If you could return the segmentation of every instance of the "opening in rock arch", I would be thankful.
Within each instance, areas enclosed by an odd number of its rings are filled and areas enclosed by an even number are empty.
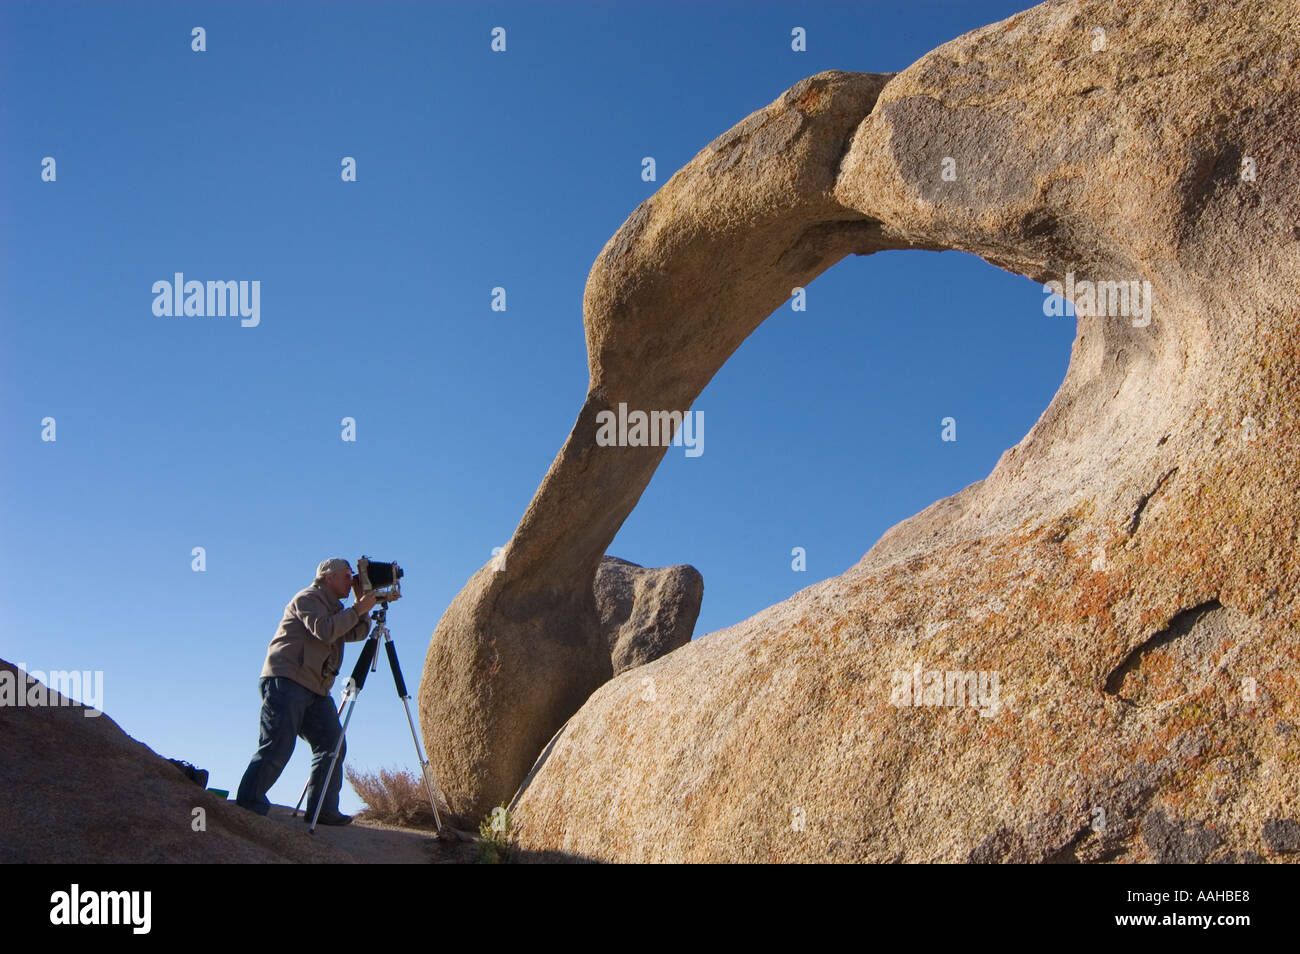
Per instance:
[[[803,312],[787,303],[767,318],[732,355],[694,403],[705,419],[703,455],[688,458],[685,447],[671,447],[608,552],[652,567],[689,562],[703,574],[705,594],[694,637],[734,624],[818,581],[847,571],[888,528],[989,474],[1001,454],[1024,437],[1051,400],[1065,375],[1077,319],[1044,316],[1042,286],[964,253],[884,252],[841,260],[807,286]],[[955,417],[955,441],[944,441],[943,417]],[[796,571],[797,547],[803,547],[806,570]]]

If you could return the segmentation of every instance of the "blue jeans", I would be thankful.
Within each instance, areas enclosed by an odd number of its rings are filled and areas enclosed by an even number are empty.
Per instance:
[[[308,819],[314,814],[318,797],[324,787],[323,817],[338,812],[346,743],[340,748],[339,759],[327,789],[324,784],[334,747],[343,731],[330,696],[317,694],[285,677],[263,677],[259,681],[262,704],[260,716],[258,748],[241,780],[236,797],[237,805],[266,816],[271,806],[265,794],[275,784],[291,756],[299,735],[311,745],[313,755],[306,805]]]

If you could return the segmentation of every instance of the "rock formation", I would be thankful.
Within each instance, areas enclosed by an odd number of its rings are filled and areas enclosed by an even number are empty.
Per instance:
[[[666,654],[690,640],[703,596],[703,577],[691,566],[648,568],[594,552],[585,581],[575,593],[556,580],[572,581],[561,566],[550,567],[554,577],[537,569],[521,570],[529,553],[518,530],[503,553],[478,572],[444,614],[428,652],[418,694],[418,706],[431,766],[446,796],[452,821],[471,830],[497,805],[505,805],[547,740],[596,688],[617,674]]]
[[[1056,0],[948,42],[897,75],[828,71],[805,79],[710,143],[629,217],[595,260],[583,299],[591,382],[577,421],[511,538],[505,571],[480,570],[450,606],[432,638],[420,698],[425,737],[454,808],[477,817],[512,795],[518,845],[563,857],[672,861],[1213,861],[1295,857],[1300,723],[1296,677],[1300,559],[1297,555],[1300,239],[1299,6],[1286,0]],[[1037,282],[1061,281],[1080,308],[1067,376],[1039,421],[985,478],[892,528],[852,568],[752,617],[612,679],[591,587],[601,557],[657,467],[664,446],[602,446],[596,416],[615,407],[685,410],[744,338],[792,293],[845,256],[887,249],[961,249]]]
[[[687,565],[648,569],[621,559],[605,556],[598,567],[593,588],[601,626],[610,655],[613,676],[651,661],[689,642],[698,616],[703,595],[703,578],[696,569]]]
[[[14,695],[0,710],[0,844],[0,863],[72,863],[355,863],[355,857],[301,832],[255,815],[198,786],[151,749],[129,736],[106,714],[86,716],[87,710],[40,682],[39,698],[54,700],[48,705],[13,706]],[[0,674],[28,700],[36,679],[0,659]],[[206,830],[195,831],[193,809],[204,809]]]

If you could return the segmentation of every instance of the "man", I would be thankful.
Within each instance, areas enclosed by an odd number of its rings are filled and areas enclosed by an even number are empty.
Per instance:
[[[300,735],[312,746],[313,758],[307,797],[306,819],[314,815],[318,798],[323,798],[318,823],[328,825],[347,825],[352,819],[338,809],[343,773],[344,743],[327,789],[325,775],[342,728],[329,693],[342,664],[343,643],[364,640],[371,629],[367,614],[377,599],[369,592],[344,610],[341,601],[351,588],[353,573],[347,560],[338,558],[321,561],[312,585],[294,595],[269,646],[259,682],[262,703],[259,731],[259,745],[239,785],[236,801],[240,806],[265,816],[271,807],[266,794],[280,776]]]

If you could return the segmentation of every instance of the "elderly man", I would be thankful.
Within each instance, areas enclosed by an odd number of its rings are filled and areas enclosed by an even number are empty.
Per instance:
[[[320,562],[313,584],[297,593],[288,605],[269,647],[259,683],[262,701],[258,748],[241,780],[236,797],[238,805],[265,816],[271,807],[265,793],[273,786],[289,760],[299,735],[311,745],[313,754],[306,813],[309,820],[315,812],[318,798],[323,798],[318,824],[345,825],[352,819],[338,809],[346,744],[340,749],[340,759],[326,790],[324,783],[333,750],[343,729],[329,693],[342,664],[343,643],[365,640],[371,627],[367,616],[376,598],[369,592],[345,610],[340,601],[350,590],[353,573],[347,560],[336,558]]]

